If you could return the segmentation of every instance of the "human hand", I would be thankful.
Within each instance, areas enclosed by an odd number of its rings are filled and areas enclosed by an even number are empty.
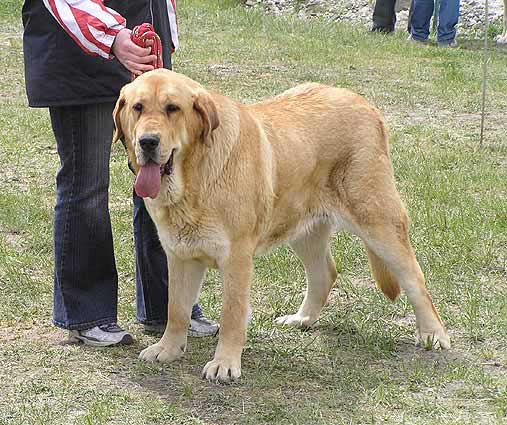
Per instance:
[[[140,75],[143,73],[154,69],[153,65],[151,65],[156,59],[156,55],[152,55],[150,47],[144,48],[136,45],[131,39],[131,30],[124,28],[117,35],[111,49],[112,52],[123,66],[136,75]]]

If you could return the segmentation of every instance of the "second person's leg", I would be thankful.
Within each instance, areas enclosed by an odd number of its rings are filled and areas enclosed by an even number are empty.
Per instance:
[[[460,0],[441,0],[439,12],[438,32],[437,37],[439,45],[448,45],[455,41],[456,33],[456,27],[459,18]]]
[[[145,326],[145,330],[149,332],[160,333],[164,331],[167,320],[168,290],[168,274],[167,257],[160,243],[156,227],[151,219],[142,199],[133,193],[133,218],[136,266],[136,295],[137,320]],[[218,324],[206,318],[199,305],[195,304],[192,309],[191,324],[189,331],[190,336],[198,337],[215,335],[218,331]]]
[[[434,0],[414,0],[412,14],[410,22],[411,32],[411,36],[413,40],[424,42],[428,40],[430,29],[430,21],[433,14],[434,6]]]
[[[395,7],[396,0],[377,0],[375,4],[373,15],[373,22],[372,31],[385,32],[390,32],[394,31],[395,27],[396,20]]]

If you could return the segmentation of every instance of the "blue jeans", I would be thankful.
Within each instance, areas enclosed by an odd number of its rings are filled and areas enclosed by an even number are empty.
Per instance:
[[[54,216],[54,324],[65,329],[84,329],[117,321],[117,297],[118,279],[115,261],[110,217],[108,208],[109,166],[113,126],[112,115],[114,103],[50,107],[51,121],[60,160],[60,167],[56,179],[56,202]],[[137,317],[141,323],[152,324],[165,322],[167,317],[167,295],[168,273],[166,256],[158,240],[157,232],[146,210],[142,199],[134,195],[134,226],[136,261]],[[196,304],[192,316],[202,314]]]
[[[460,0],[441,0],[438,16],[437,39],[439,43],[447,44],[454,40],[456,36],[456,27],[459,18]],[[414,0],[413,8],[410,22],[412,38],[419,41],[427,41],[430,31],[430,21],[434,11],[434,0]]]

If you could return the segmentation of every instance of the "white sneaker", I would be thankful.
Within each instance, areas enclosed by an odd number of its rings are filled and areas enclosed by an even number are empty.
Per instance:
[[[69,330],[69,341],[73,342],[82,343],[85,345],[100,347],[119,345],[128,345],[133,344],[134,340],[131,334],[123,330],[115,323],[110,323],[112,324],[101,325],[85,330]]]
[[[216,322],[207,318],[204,315],[199,317],[193,318],[192,317],[188,332],[188,335],[192,337],[203,337],[214,336],[218,334],[219,330],[219,324]]]

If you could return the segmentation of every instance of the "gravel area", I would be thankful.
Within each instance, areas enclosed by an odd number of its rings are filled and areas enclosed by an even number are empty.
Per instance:
[[[277,15],[294,13],[302,18],[321,17],[334,21],[343,21],[363,25],[367,27],[371,26],[371,22],[374,0],[252,0],[244,0],[247,7],[263,8],[269,13]],[[458,26],[458,33],[475,35],[483,33],[485,10],[484,0],[461,0],[460,20]],[[406,29],[408,16],[409,0],[397,0],[397,29]],[[489,0],[489,21],[501,23],[503,14],[503,0]]]

